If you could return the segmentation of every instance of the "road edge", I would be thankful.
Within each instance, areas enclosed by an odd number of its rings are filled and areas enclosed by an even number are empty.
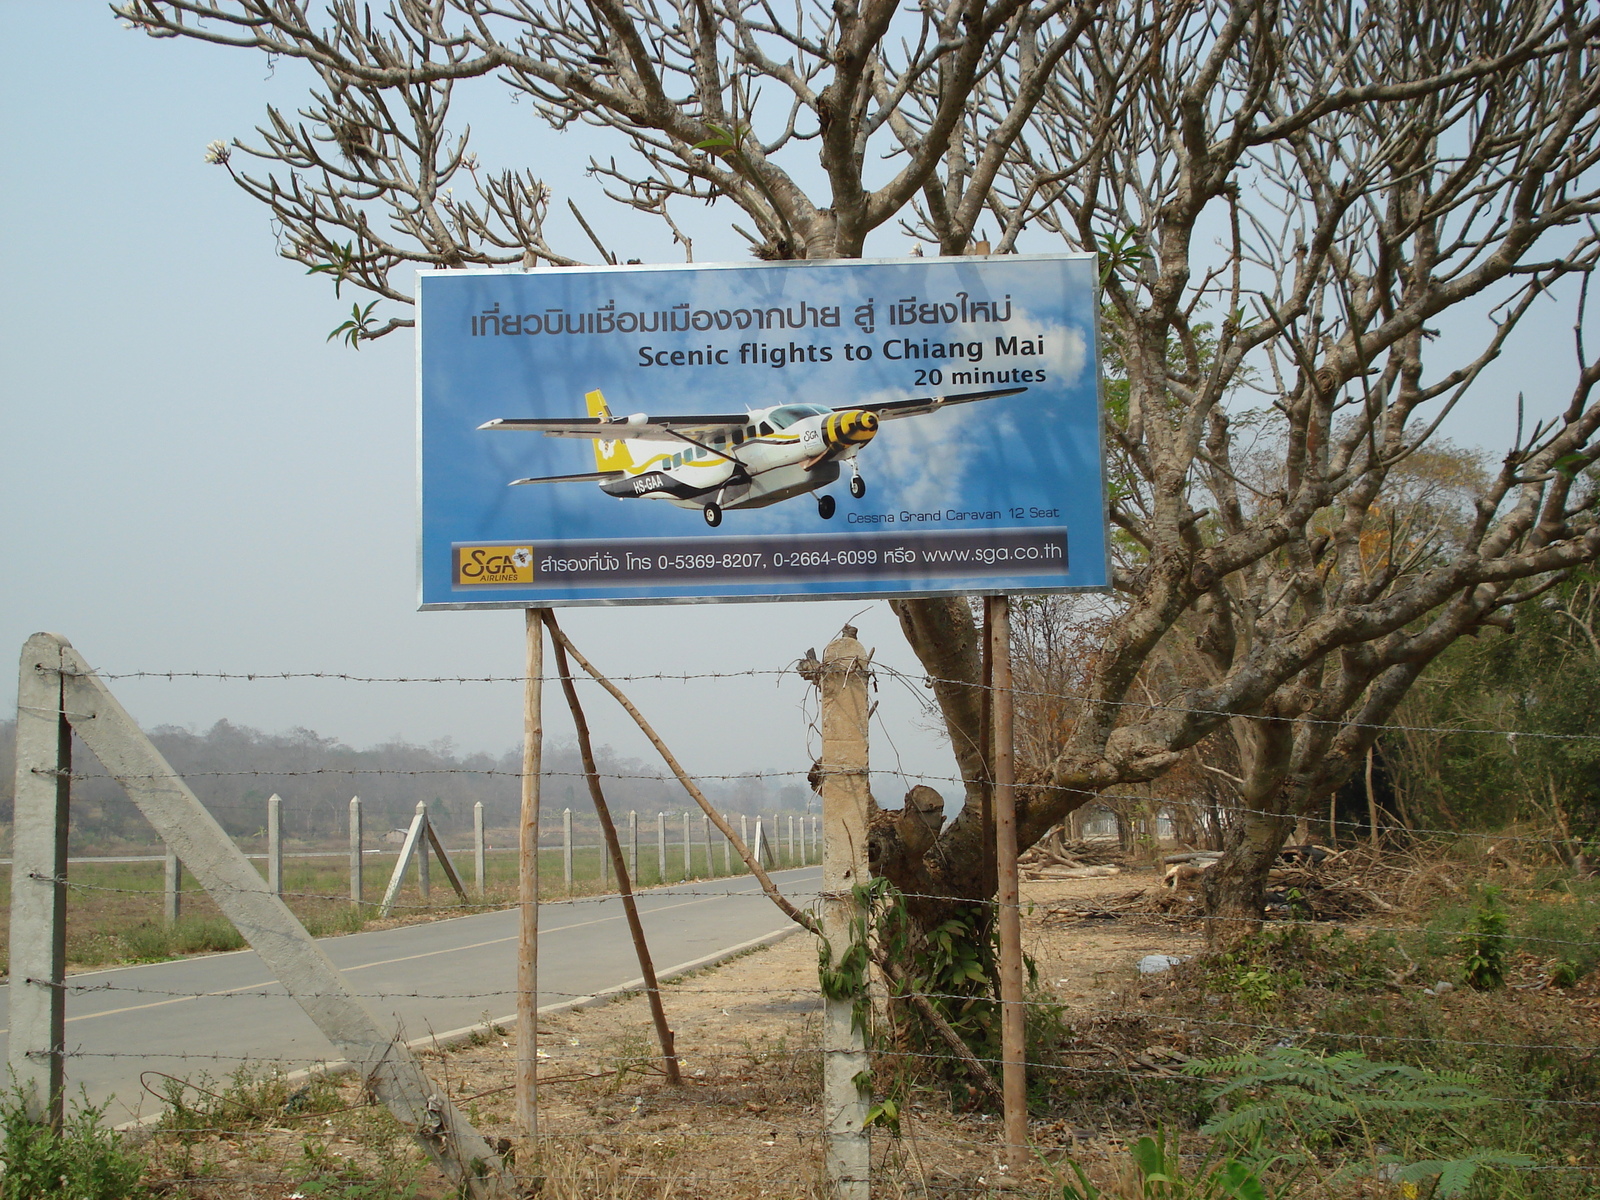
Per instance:
[[[803,931],[802,926],[791,924],[767,934],[658,971],[658,982],[665,983],[753,951],[767,948]],[[499,1036],[495,1028],[515,1025],[515,1013],[500,1017],[488,1018],[470,1025],[405,1041],[403,1046],[414,1052],[443,1051],[482,1037]],[[536,1012],[542,1017],[593,1007],[644,991],[644,979],[640,977],[596,992],[540,1007]],[[293,1071],[284,1077],[286,1083],[293,1084],[321,1076],[341,1075],[356,1070],[356,1065],[345,1059]],[[114,1126],[116,1132],[128,1135],[149,1135],[151,1129],[166,1113],[165,1107],[160,1111]]]

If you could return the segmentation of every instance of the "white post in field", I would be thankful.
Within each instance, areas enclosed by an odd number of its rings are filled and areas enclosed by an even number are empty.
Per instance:
[[[267,879],[268,885],[273,894],[281,897],[283,892],[282,833],[282,800],[276,793],[268,799],[267,830],[268,839],[267,858]]]

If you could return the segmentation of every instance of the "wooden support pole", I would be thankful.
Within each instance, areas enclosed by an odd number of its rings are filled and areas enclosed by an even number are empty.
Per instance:
[[[867,692],[870,656],[856,639],[854,627],[848,626],[826,649],[816,679],[821,689],[821,761],[824,833],[823,884],[821,898],[822,931],[830,961],[835,967],[847,961],[862,914],[855,889],[869,881],[866,857],[869,792],[867,731],[869,707]],[[867,1003],[868,982],[864,968],[849,994],[824,995],[823,1035],[824,1170],[830,1200],[868,1200],[870,1189],[870,1133],[865,1124],[871,1093],[858,1082],[870,1069],[865,1036],[857,1015],[858,1005]]]
[[[8,1058],[13,1083],[29,1120],[60,1126],[63,1117],[66,890],[72,731],[64,710],[62,638],[36,633],[22,648],[18,682],[10,932],[10,990]]]
[[[539,920],[539,864],[540,776],[542,769],[542,703],[543,639],[541,610],[530,608],[525,611],[524,732],[518,862],[519,922],[516,1025],[517,1049],[513,1086],[518,1124],[529,1138],[537,1137],[537,951]]]
[[[283,893],[282,816],[282,800],[276,793],[268,799],[267,830],[268,843],[267,850],[267,877],[268,885],[273,894],[281,897]]]
[[[364,902],[364,832],[362,806],[359,796],[354,796],[349,803],[349,844],[350,896],[352,904],[359,906]]]
[[[657,978],[614,825],[600,783],[587,722],[578,697],[566,655],[566,639],[561,634],[553,613],[547,612],[545,619],[552,633],[552,643],[563,690],[573,719],[586,779],[617,875],[620,895],[638,959],[657,1036],[662,1050],[667,1081],[674,1086],[681,1085],[681,1074],[675,1050],[675,1036],[668,1025]]]
[[[164,857],[164,921],[167,926],[175,926],[181,918],[182,868],[181,860],[168,849]]]
[[[570,896],[574,890],[573,828],[571,807],[563,809],[562,823],[564,880],[566,892]]]
[[[473,843],[476,893],[481,901],[486,895],[486,858],[485,813],[483,804],[480,800],[474,806]]]
[[[1009,599],[1005,596],[986,597],[986,622],[993,673],[993,756],[994,800],[1002,1021],[1002,1088],[1004,1095],[1004,1157],[1011,1170],[1023,1169],[1028,1163],[1028,1123],[1026,1099],[1025,1019],[1017,858],[1018,852],[1013,753],[1013,710]]]

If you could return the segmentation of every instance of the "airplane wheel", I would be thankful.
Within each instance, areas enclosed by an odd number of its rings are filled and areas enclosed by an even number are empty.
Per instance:
[[[836,508],[836,500],[830,495],[825,495],[818,498],[818,508],[820,517],[825,520],[833,518]]]
[[[863,478],[858,475],[852,477],[849,484],[849,490],[851,495],[858,499],[862,498],[866,492],[866,485]]]
[[[722,518],[722,511],[718,505],[714,503],[710,503],[704,507],[703,512],[704,518],[707,525],[712,527],[716,527],[720,525]]]

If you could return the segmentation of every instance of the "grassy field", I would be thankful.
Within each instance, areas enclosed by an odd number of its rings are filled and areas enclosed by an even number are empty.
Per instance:
[[[163,920],[163,870],[161,862],[76,863],[69,865],[67,956],[71,968],[157,961],[182,955],[242,949],[245,942],[192,877],[185,873],[179,922],[170,926]],[[450,853],[469,895],[470,906],[463,906],[437,861],[432,864],[430,895],[426,903],[418,891],[415,867],[409,871],[392,916],[379,921],[376,912],[397,860],[393,854],[368,855],[363,872],[364,905],[350,903],[348,856],[340,854],[322,858],[286,858],[284,865],[284,899],[313,936],[329,936],[506,906],[516,901],[517,853],[508,849],[487,852],[484,888],[480,898],[470,848]],[[652,829],[650,838],[640,837],[637,888],[724,875],[721,845],[715,845],[708,865],[704,843],[691,846],[691,872],[685,872],[683,843],[667,845],[664,877]],[[615,891],[614,879],[601,879],[599,847],[574,848],[572,887],[565,882],[561,849],[540,851],[541,897],[550,900]],[[0,904],[10,905],[10,866],[0,866]],[[0,924],[0,963],[8,970],[9,922]],[[732,875],[747,873],[737,856],[731,856]],[[778,845],[777,866],[799,865],[788,860]]]

